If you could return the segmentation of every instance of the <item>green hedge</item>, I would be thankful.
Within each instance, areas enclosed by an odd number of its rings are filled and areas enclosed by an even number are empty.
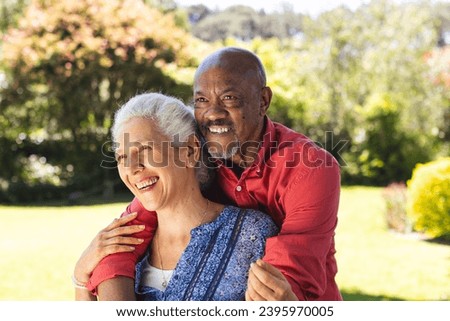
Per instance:
[[[446,157],[429,163],[417,165],[413,172],[412,178],[407,182],[409,195],[408,209],[408,214],[414,222],[416,229],[424,232],[431,237],[439,237],[450,238],[450,157]]]

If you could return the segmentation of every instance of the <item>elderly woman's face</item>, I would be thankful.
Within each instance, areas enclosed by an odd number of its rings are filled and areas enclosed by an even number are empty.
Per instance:
[[[192,177],[187,165],[187,149],[181,148],[175,148],[171,146],[171,140],[161,133],[152,120],[141,118],[132,118],[123,125],[121,133],[119,137],[119,146],[116,152],[119,174],[122,180],[131,191],[140,201],[147,210],[157,210],[166,206],[170,206],[170,202],[176,201],[178,196],[183,194],[189,181]]]

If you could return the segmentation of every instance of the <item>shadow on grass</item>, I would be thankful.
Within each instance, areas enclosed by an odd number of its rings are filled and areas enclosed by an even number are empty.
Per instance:
[[[437,238],[429,239],[425,240],[430,243],[434,243],[443,245],[447,245],[450,246],[450,237],[439,237]]]
[[[106,198],[98,195],[92,195],[80,193],[74,197],[56,200],[49,200],[37,202],[30,202],[22,205],[26,206],[35,207],[56,207],[77,206],[81,206],[100,205],[105,204],[124,203],[128,203],[132,201],[134,197],[132,193],[118,193],[114,194],[114,196]],[[2,204],[2,206],[18,206],[18,204]]]
[[[403,301],[405,300],[397,297],[392,297],[380,295],[372,295],[357,291],[346,291],[344,289],[341,293],[343,297],[344,301]]]

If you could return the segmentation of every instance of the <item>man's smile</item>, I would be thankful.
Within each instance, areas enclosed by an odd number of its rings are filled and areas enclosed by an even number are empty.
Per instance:
[[[220,134],[227,133],[231,131],[231,129],[230,127],[218,126],[210,126],[206,128],[208,128],[209,132],[216,134]]]

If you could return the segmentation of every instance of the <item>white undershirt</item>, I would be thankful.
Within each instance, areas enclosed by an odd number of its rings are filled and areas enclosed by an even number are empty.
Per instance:
[[[162,291],[166,290],[162,285],[163,281],[169,282],[173,274],[174,270],[164,270],[154,267],[149,264],[148,260],[145,260],[143,263],[142,275],[141,276],[140,285],[152,287]]]

